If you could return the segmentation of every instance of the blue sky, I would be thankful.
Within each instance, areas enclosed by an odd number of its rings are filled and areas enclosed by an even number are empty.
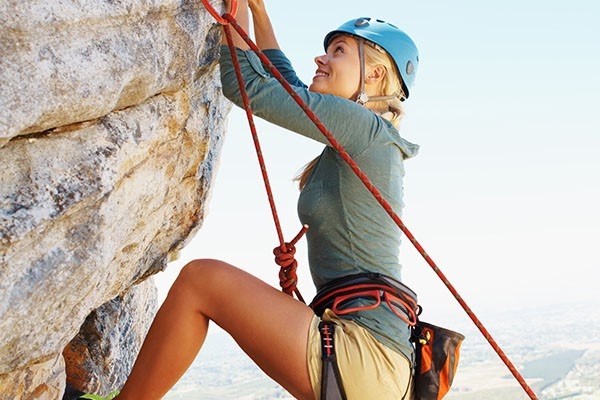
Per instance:
[[[322,36],[347,20],[361,16],[373,16],[394,23],[412,36],[421,51],[421,63],[401,129],[402,136],[421,145],[420,155],[406,163],[404,222],[476,314],[494,310],[581,300],[597,302],[599,258],[596,251],[600,237],[600,124],[596,109],[600,103],[600,29],[596,21],[600,13],[600,3],[592,0],[483,2],[479,1],[306,1],[299,4],[272,0],[267,3],[282,47],[296,67],[299,76],[309,83],[315,70],[314,57],[322,52]],[[156,279],[162,296],[182,265],[193,258],[208,257],[223,259],[245,269],[276,286],[278,269],[270,253],[278,242],[245,116],[240,109],[232,110],[217,177],[204,227],[184,250],[180,258]],[[301,229],[296,214],[297,187],[292,179],[303,165],[320,152],[321,146],[257,119],[260,138],[285,236],[288,241]],[[426,317],[440,323],[466,317],[459,305],[407,240],[401,250],[404,282],[418,292]],[[300,290],[309,300],[314,293],[307,269],[304,242],[299,245]]]

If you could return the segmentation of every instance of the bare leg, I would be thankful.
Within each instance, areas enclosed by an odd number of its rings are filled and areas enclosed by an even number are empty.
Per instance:
[[[193,362],[205,339],[210,319],[232,335],[239,345],[257,364],[264,371],[298,399],[313,399],[306,358],[307,335],[313,313],[311,309],[253,276],[224,262],[213,260],[196,260],[185,266],[169,292],[150,329],[129,378],[121,392],[118,400],[137,399],[159,399],[166,394]]]

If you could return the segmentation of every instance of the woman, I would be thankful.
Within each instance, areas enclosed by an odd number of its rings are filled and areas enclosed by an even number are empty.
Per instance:
[[[194,360],[205,338],[211,319],[228,332],[261,369],[298,399],[316,399],[321,396],[322,365],[319,326],[321,320],[333,322],[340,390],[349,399],[368,399],[376,392],[379,399],[411,399],[413,347],[410,341],[411,311],[394,303],[372,308],[369,300],[361,297],[345,303],[352,311],[347,313],[338,306],[340,315],[327,308],[320,318],[307,306],[247,273],[224,262],[215,260],[194,260],[184,267],[155,318],[130,376],[118,399],[158,399],[165,395]],[[256,42],[351,156],[398,213],[402,210],[403,160],[416,154],[418,147],[400,138],[396,126],[402,114],[401,101],[408,97],[418,61],[417,49],[407,35],[388,23],[366,18],[350,21],[327,35],[324,42],[326,53],[316,58],[317,70],[309,88],[297,78],[288,60],[280,50],[262,0],[240,0],[236,20],[247,32],[251,10]],[[309,164],[299,179],[301,188],[298,209],[302,222],[310,226],[307,235],[310,268],[316,288],[325,291],[332,280],[367,272],[381,273],[395,282],[400,280],[399,250],[400,230],[331,146],[325,146],[323,153]],[[323,136],[276,80],[267,73],[242,39],[234,33],[234,40],[253,111],[256,115],[309,138],[328,144]],[[221,75],[224,94],[236,104],[242,105],[228,46],[221,46]]]

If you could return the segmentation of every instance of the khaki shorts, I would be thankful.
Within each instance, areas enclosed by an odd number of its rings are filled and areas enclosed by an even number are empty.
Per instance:
[[[328,308],[323,315],[322,320],[333,322],[336,326],[334,337],[335,351],[343,386],[348,400],[362,400],[374,398],[385,400],[412,399],[412,368],[409,361],[401,354],[392,350],[380,343],[364,328],[352,321],[340,318]],[[308,366],[315,399],[320,399],[322,366],[320,334],[318,327],[321,318],[315,316],[312,320],[308,338]]]

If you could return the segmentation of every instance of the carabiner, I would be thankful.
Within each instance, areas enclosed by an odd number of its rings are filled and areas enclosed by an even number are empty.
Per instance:
[[[210,4],[209,0],[201,0],[207,10],[216,20],[219,24],[223,25],[227,25],[229,22],[224,18],[220,15],[217,12],[211,4]],[[238,8],[237,0],[231,0],[230,9],[229,13],[231,16],[235,16],[237,12],[237,6]]]

